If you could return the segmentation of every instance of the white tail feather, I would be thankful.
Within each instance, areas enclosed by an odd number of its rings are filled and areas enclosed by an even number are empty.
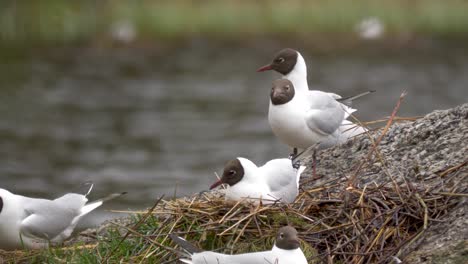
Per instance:
[[[81,210],[81,212],[80,216],[81,216],[85,215],[94,210],[103,204],[103,201],[96,201],[98,202],[93,202],[85,205]]]
[[[85,195],[85,197],[89,195],[93,188],[94,184],[92,183],[90,183],[90,187],[88,191]]]
[[[357,111],[357,110],[343,104],[341,104],[342,107],[345,113],[344,118],[345,119],[346,119],[353,113]]]
[[[365,133],[367,130],[366,128],[362,127],[357,124],[353,123],[352,122],[348,120],[344,120],[340,126],[341,136],[344,140],[346,140],[352,137]]]
[[[297,185],[298,187],[299,185],[300,177],[303,172],[306,168],[306,166],[300,166],[297,171],[296,181]]]
[[[78,216],[82,216],[87,214],[100,206],[106,201],[114,199],[123,195],[127,193],[125,192],[122,193],[112,194],[108,196],[98,200],[92,202],[87,204],[81,209],[81,214]]]

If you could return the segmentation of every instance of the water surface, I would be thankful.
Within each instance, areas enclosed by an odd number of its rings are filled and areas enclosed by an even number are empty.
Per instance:
[[[128,195],[111,204],[112,208],[141,208],[149,206],[161,194],[180,196],[206,190],[215,179],[214,172],[221,173],[224,162],[237,156],[247,157],[258,163],[263,163],[270,159],[287,156],[289,150],[274,138],[267,123],[268,96],[271,82],[279,76],[272,73],[256,73],[254,69],[268,62],[272,53],[282,47],[271,46],[264,48],[226,48],[195,43],[186,47],[165,52],[134,48],[105,50],[90,48],[58,48],[42,53],[0,62],[0,172],[1,186],[14,192],[51,198],[72,190],[82,182],[91,180],[97,185],[91,198],[97,198],[110,192],[128,191]],[[449,108],[465,102],[468,96],[468,54],[462,49],[435,47],[424,50],[375,50],[317,54],[306,48],[303,53],[309,65],[309,82],[313,87],[330,91],[346,96],[370,89],[378,90],[374,94],[356,102],[355,107],[359,108],[358,116],[363,120],[374,120],[389,115],[402,90],[407,89],[409,94],[400,110],[400,115],[408,116],[421,115],[436,109]]]

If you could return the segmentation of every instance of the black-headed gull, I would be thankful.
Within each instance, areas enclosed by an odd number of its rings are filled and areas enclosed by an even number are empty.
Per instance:
[[[272,203],[276,201],[280,201],[286,203],[293,203],[298,193],[299,181],[301,173],[305,170],[305,166],[299,166],[298,169],[293,168],[290,159],[275,159],[268,162],[259,168],[251,161],[245,158],[238,157],[238,158],[228,161],[225,165],[222,177],[209,188],[212,189],[222,184],[227,184],[229,185],[225,191],[225,199],[237,201],[247,198],[252,198],[247,200],[257,203],[261,199],[263,203]]]
[[[85,195],[73,193],[69,193],[54,200],[31,198],[14,194],[4,189],[0,189],[0,249],[9,250],[25,248],[34,249],[47,247],[50,243],[54,244],[62,242],[70,236],[80,219],[87,214],[103,204],[103,202],[120,196],[125,193],[113,194],[102,199],[89,203],[86,197],[92,189],[92,185]]]
[[[307,264],[307,260],[300,247],[300,243],[298,238],[296,229],[290,226],[285,226],[278,230],[275,244],[271,250],[267,251],[247,253],[244,254],[230,255],[218,253],[211,251],[201,251],[184,239],[172,234],[170,236],[173,241],[185,250],[187,251],[187,254],[190,259],[180,259],[182,262],[190,264],[270,264]]]
[[[295,86],[298,93],[306,92],[309,91],[307,80],[307,69],[305,61],[301,54],[297,51],[293,49],[287,48],[278,52],[271,63],[264,66],[258,69],[257,72],[261,72],[271,70],[273,70],[281,74],[283,79],[287,79],[291,81]],[[330,93],[331,96],[339,100],[340,96]]]
[[[309,89],[307,81],[307,69],[305,61],[301,54],[297,51],[289,48],[286,48],[277,53],[271,63],[262,67],[257,70],[259,72],[270,70],[274,70],[281,74],[284,80],[289,80],[292,84],[293,89],[290,91],[285,91],[281,92],[279,86],[287,87],[288,85],[277,81],[273,86],[270,96],[269,122],[276,136],[283,142],[293,148],[293,155],[297,153],[297,149],[306,149],[312,146],[318,145],[318,148],[326,148],[344,142],[350,138],[366,132],[365,128],[356,125],[346,119],[356,110],[339,101],[348,102],[354,99],[358,98],[373,91],[371,91],[349,98],[343,99],[337,94],[318,91]],[[315,176],[315,150],[314,153],[314,165],[313,167]],[[304,117],[308,120],[304,123]]]
[[[319,150],[325,148],[344,142],[349,138],[358,134],[365,132],[364,128],[355,125],[346,119],[355,110],[348,107],[337,101],[325,92],[314,90],[306,93],[298,94],[294,85],[289,79],[279,79],[273,82],[272,88],[270,94],[270,102],[268,118],[273,132],[282,142],[294,148],[305,149],[318,143]]]

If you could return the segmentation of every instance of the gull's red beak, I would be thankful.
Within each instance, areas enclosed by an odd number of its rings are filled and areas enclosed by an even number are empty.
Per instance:
[[[211,190],[217,187],[222,184],[224,183],[221,181],[221,179],[217,181],[210,186],[210,190]]]
[[[265,71],[272,70],[272,68],[271,64],[267,64],[269,65],[266,65],[258,69],[257,68],[257,72],[261,72]]]

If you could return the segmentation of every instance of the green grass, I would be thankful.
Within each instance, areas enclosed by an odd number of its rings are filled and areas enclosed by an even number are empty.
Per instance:
[[[344,0],[312,1],[297,0],[287,1],[251,1],[231,0],[223,1],[209,0],[198,3],[177,0],[171,1],[63,1],[59,0],[27,1],[16,1],[11,0],[0,3],[0,39],[5,42],[22,43],[29,41],[52,43],[75,42],[108,39],[113,23],[119,21],[129,21],[135,26],[139,39],[154,39],[163,40],[201,35],[230,38],[239,38],[246,35],[275,36],[295,34],[313,38],[316,34],[345,35],[354,36],[354,27],[361,19],[371,16],[379,17],[385,24],[387,31],[391,36],[413,34],[421,34],[443,36],[465,36],[468,32],[468,2],[456,0],[383,1],[371,0],[348,1]]]
[[[47,250],[35,251],[18,251],[15,253],[4,254],[3,258],[6,263],[100,263],[104,261],[108,263],[128,263],[134,261],[151,261],[148,263],[158,263],[159,258],[157,255],[149,256],[143,253],[151,250],[155,250],[154,245],[146,241],[142,235],[159,228],[159,224],[155,217],[151,217],[141,226],[133,231],[139,234],[123,240],[123,235],[125,231],[120,230],[115,226],[108,228],[104,236],[98,236],[93,243],[85,245],[84,243],[78,242],[69,247],[53,247]],[[134,217],[133,221],[137,222],[139,218]],[[0,261],[2,259],[0,254]]]
[[[232,253],[241,253],[268,250],[272,248],[277,228],[265,229],[263,236],[255,235],[256,230],[251,231],[234,228],[230,235],[218,236],[218,229],[208,228],[208,223],[214,223],[206,218],[205,210],[211,210],[210,206],[213,205],[212,216],[221,217],[232,208],[228,205],[224,205],[224,200],[217,200],[213,203],[205,204],[209,207],[199,207],[196,200],[192,205],[191,200],[181,200],[168,202],[155,210],[142,213],[137,213],[124,223],[117,220],[106,228],[104,232],[91,241],[85,242],[75,239],[69,242],[72,246],[53,247],[42,250],[29,250],[10,252],[0,252],[0,263],[163,263],[174,263],[178,256],[174,251],[175,246],[168,237],[169,233],[183,231],[187,232],[183,236],[194,243],[198,240],[198,247],[205,249],[213,249],[219,252]],[[275,206],[272,211],[266,210],[267,216],[259,216],[259,223],[274,226],[283,226],[289,221],[299,229],[306,225],[303,220],[292,214],[278,214],[283,210]],[[310,258],[318,252],[302,240],[301,247],[305,255]],[[249,206],[238,205],[237,214],[242,211],[241,216],[253,209]],[[221,229],[227,228],[232,224],[238,221],[237,217],[220,225]],[[242,233],[241,239],[236,239]],[[221,214],[217,215],[218,209]]]

